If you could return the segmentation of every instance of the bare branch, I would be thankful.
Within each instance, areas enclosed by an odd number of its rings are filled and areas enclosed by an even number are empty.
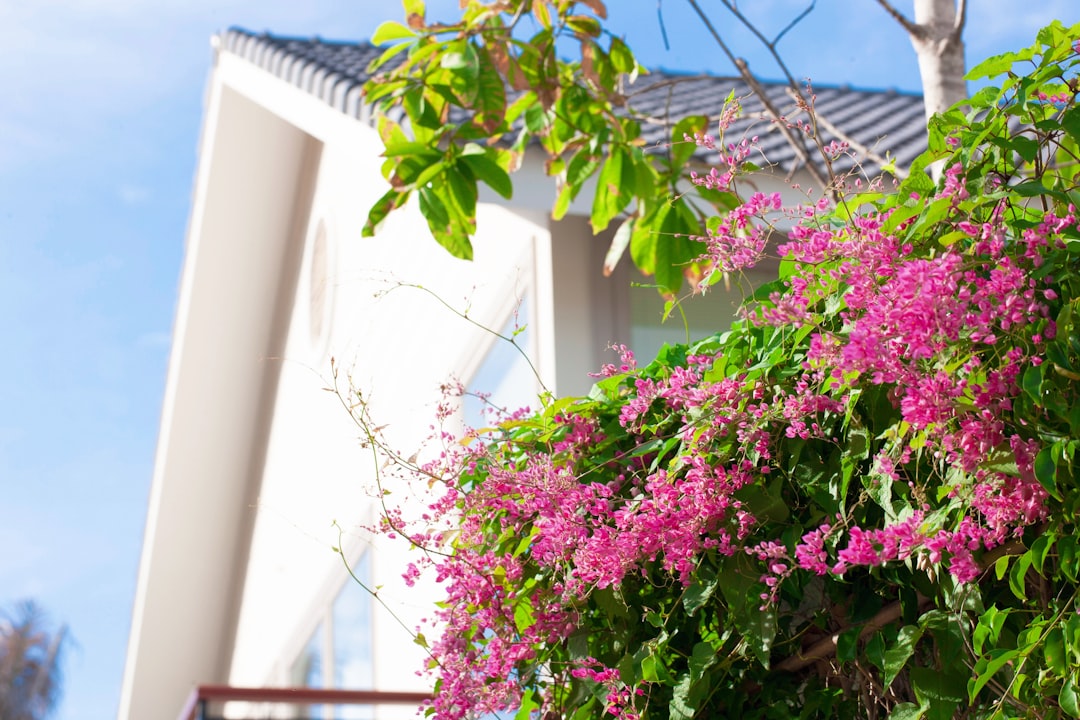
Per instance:
[[[833,136],[846,143],[856,152],[877,163],[881,166],[887,165],[889,160],[871,148],[858,142],[822,115],[816,114],[816,123],[821,126]],[[908,176],[908,171],[896,167],[893,175],[902,180]]]
[[[773,46],[777,45],[784,35],[793,28],[813,11],[816,5],[816,0],[812,0],[807,7],[775,36],[771,43]]]
[[[921,26],[914,23],[901,13],[887,0],[878,0],[878,3],[911,35],[920,38],[924,35],[924,30]]]
[[[663,42],[666,51],[670,51],[670,47],[663,18],[662,5],[662,0],[657,0],[657,13],[659,26]]]
[[[747,83],[766,109],[773,122],[784,136],[800,160],[806,167],[816,182],[821,184],[823,192],[828,190],[830,182],[821,172],[817,165],[811,161],[803,136],[796,133],[783,118],[779,110],[767,96],[764,89],[750,71],[745,61],[739,57],[735,62],[743,78]]]
[[[740,75],[758,97],[780,131],[793,149],[800,161],[804,163],[816,182],[825,190],[830,185],[829,180],[811,160],[803,137],[797,136],[783,119],[781,114],[774,104],[770,101],[761,85],[750,70],[745,60],[735,57],[696,0],[686,0],[727,57],[738,70]],[[744,24],[768,47],[796,92],[800,92],[798,86],[775,50],[753,25],[743,19]],[[726,0],[722,0],[726,6],[741,19],[743,17],[736,6]]]
[[[787,658],[776,666],[778,670],[789,672],[795,672],[819,660],[832,656],[836,651],[838,639],[842,631],[839,631],[816,642],[807,649]],[[865,639],[883,627],[899,619],[902,614],[902,607],[900,601],[895,601],[881,610],[866,622],[859,634],[859,639]],[[918,605],[921,610],[930,603],[930,599],[918,593]]]

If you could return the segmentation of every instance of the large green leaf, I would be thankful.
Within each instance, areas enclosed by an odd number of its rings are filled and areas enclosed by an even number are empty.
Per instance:
[[[513,192],[513,185],[508,173],[494,160],[486,154],[463,154],[458,161],[468,167],[471,172],[480,180],[484,182],[501,196],[507,199],[511,199]]]
[[[414,30],[396,21],[385,21],[378,26],[371,37],[371,43],[376,46],[397,40],[413,39],[418,35]]]

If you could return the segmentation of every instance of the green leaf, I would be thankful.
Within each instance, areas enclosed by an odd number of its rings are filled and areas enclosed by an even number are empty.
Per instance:
[[[603,267],[603,273],[605,277],[611,275],[629,244],[636,218],[631,215],[620,224],[613,237],[612,242],[605,256]]]
[[[920,666],[911,667],[909,675],[917,695],[934,700],[940,701],[961,702],[965,697],[966,684],[964,676],[949,671],[948,666],[941,670]]]
[[[695,684],[703,678],[706,671],[718,661],[717,652],[713,645],[707,642],[700,642],[695,644],[689,662],[690,675],[692,680]]]
[[[1058,702],[1062,710],[1070,716],[1076,718],[1080,717],[1080,698],[1078,694],[1075,675],[1068,678],[1063,684],[1058,698]]]
[[[380,223],[394,210],[405,204],[409,197],[410,193],[391,189],[384,194],[372,207],[361,233],[362,237],[373,237]]]
[[[837,645],[836,658],[842,662],[846,662],[855,661],[857,654],[857,647],[858,641],[862,628],[861,626],[855,626],[841,633],[837,638]]]
[[[1061,117],[1061,124],[1068,135],[1080,143],[1080,106],[1074,105],[1066,110]]]
[[[1042,397],[1041,388],[1043,376],[1043,365],[1033,366],[1028,367],[1022,378],[1022,386],[1026,394],[1037,403],[1041,403]]]
[[[1077,541],[1075,537],[1071,535],[1067,535],[1060,538],[1057,544],[1060,571],[1072,582],[1076,583],[1078,578],[1077,567]]]
[[[670,720],[692,720],[696,713],[696,708],[690,703],[690,692],[692,684],[692,680],[689,674],[683,674],[673,689],[672,698],[669,708],[669,716]]]
[[[1031,551],[1033,562],[1033,566],[1040,575],[1045,577],[1046,575],[1044,568],[1045,560],[1050,551],[1053,547],[1057,537],[1052,530],[1040,535],[1032,544]]]
[[[1031,565],[1032,561],[1031,552],[1026,552],[1018,558],[1009,574],[1009,585],[1010,589],[1017,598],[1022,601],[1027,601],[1026,590],[1026,574]]]
[[[617,37],[613,37],[611,41],[609,49],[609,55],[613,65],[617,72],[624,73],[629,73],[634,70],[636,64],[633,55],[624,42]]]
[[[977,676],[968,683],[968,700],[973,703],[982,689],[1001,668],[1017,659],[1021,653],[1016,649],[1011,650],[998,648],[990,651],[988,655],[980,659],[976,664],[974,670]]]
[[[478,111],[473,123],[489,134],[493,134],[503,125],[507,109],[506,104],[506,86],[486,47],[480,47],[477,52],[478,62],[478,69],[477,92],[473,106]]]
[[[452,201],[462,216],[469,219],[475,219],[478,192],[475,180],[463,173],[455,166],[447,169],[444,176]]]
[[[600,165],[600,158],[594,154],[589,148],[583,148],[573,156],[567,166],[566,175],[566,182],[574,188],[575,196],[580,187],[588,178],[592,176]]]
[[[629,188],[623,188],[623,172],[624,154],[621,149],[613,149],[612,153],[605,162],[598,178],[591,216],[590,220],[594,234],[601,232],[607,227],[610,222],[629,201]]]
[[[1034,462],[1034,470],[1036,477],[1040,483],[1049,494],[1056,499],[1061,500],[1061,496],[1057,487],[1057,467],[1054,461],[1050,447],[1044,447],[1037,455]]]
[[[444,154],[426,143],[411,141],[395,142],[391,144],[387,144],[383,153],[383,157],[418,156],[422,158],[441,158]]]
[[[459,157],[458,162],[463,163],[481,180],[501,196],[506,199],[512,199],[513,187],[509,174],[494,160],[486,155],[468,154]]]
[[[886,650],[884,657],[883,678],[882,684],[884,688],[888,689],[909,660],[914,651],[916,645],[922,636],[923,629],[916,625],[908,625],[899,630],[896,642]]]
[[[683,118],[676,123],[672,131],[670,152],[671,158],[671,166],[678,169],[682,169],[697,148],[693,140],[688,141],[683,138],[687,135],[693,137],[695,133],[704,135],[708,126],[708,117],[704,115],[691,115]]]
[[[925,712],[925,708],[906,701],[895,706],[888,716],[887,720],[921,720],[924,716]]]
[[[1022,197],[1037,197],[1049,194],[1050,190],[1042,184],[1040,180],[1033,179],[1022,182],[1010,187],[1010,191]]]
[[[696,582],[689,586],[686,590],[683,596],[683,604],[689,616],[693,616],[711,599],[717,588],[717,581],[715,577],[704,584]]]
[[[1045,661],[1048,669],[1060,676],[1063,676],[1068,668],[1063,631],[1058,627],[1053,627],[1047,633],[1043,647]]]
[[[1016,56],[1012,52],[999,55],[993,56],[979,63],[965,75],[965,80],[972,81],[988,77],[995,77],[1004,73],[1010,70],[1016,60]]]
[[[476,49],[470,42],[462,40],[457,45],[457,50],[444,55],[441,62],[441,66],[451,71],[450,85],[455,95],[464,107],[471,108],[475,106],[480,92],[480,59]]]
[[[525,110],[525,125],[529,132],[533,134],[541,134],[547,130],[550,119],[549,115],[543,106],[537,102],[537,103],[528,106]]]
[[[745,643],[761,665],[765,668],[769,667],[772,644],[777,631],[776,610],[770,607],[761,608],[761,596],[765,589],[765,585],[757,581],[761,573],[747,557],[739,555],[728,559],[718,579],[725,600],[731,613],[733,623],[742,635]]]
[[[415,31],[399,22],[393,21],[385,21],[378,26],[371,37],[371,43],[376,46],[381,45],[387,42],[416,38],[417,34]]]

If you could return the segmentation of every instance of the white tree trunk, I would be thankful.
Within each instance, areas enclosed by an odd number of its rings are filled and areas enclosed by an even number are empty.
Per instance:
[[[963,18],[958,16],[955,0],[914,0],[914,28],[909,28],[909,34],[916,53],[922,82],[927,121],[936,113],[943,112],[956,103],[966,98],[964,45],[962,40]]]

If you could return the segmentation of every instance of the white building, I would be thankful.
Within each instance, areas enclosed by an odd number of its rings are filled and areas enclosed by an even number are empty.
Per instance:
[[[370,493],[374,467],[339,396],[323,390],[331,383],[331,356],[346,389],[350,380],[370,395],[372,412],[399,448],[412,448],[427,432],[440,384],[452,376],[487,390],[508,386],[518,397],[535,398],[537,383],[505,345],[493,353],[493,337],[444,308],[439,298],[488,328],[503,328],[516,313],[543,384],[558,394],[585,393],[611,342],[626,342],[649,355],[665,337],[681,338],[682,327],[659,327],[660,301],[651,288],[632,288],[628,261],[610,278],[599,272],[611,236],[593,238],[587,223],[589,189],[563,222],[548,219],[555,190],[538,157],[528,157],[516,176],[513,202],[481,192],[474,263],[453,259],[435,244],[414,207],[392,214],[375,238],[360,238],[367,209],[386,189],[379,171],[381,146],[359,93],[366,64],[378,51],[362,46],[263,36],[232,30],[216,38],[187,244],[120,710],[120,720],[174,720],[195,685],[270,686],[316,685],[393,690],[430,690],[416,673],[423,653],[390,615],[350,579],[336,548],[342,527],[341,551],[358,573],[411,627],[430,610],[431,591],[404,588],[400,575],[408,556],[403,544],[375,547],[359,526],[378,516]],[[903,167],[923,145],[921,99],[912,96],[834,88],[818,90],[817,110],[864,145],[889,150]],[[648,100],[677,114],[717,113],[735,80],[687,77],[685,82],[664,85]],[[704,334],[719,329],[740,297],[738,291],[690,304],[691,333]],[[761,124],[767,156],[788,172],[794,155]],[[779,172],[759,180],[764,187],[788,188]],[[768,86],[779,104],[790,105],[781,86]],[[796,167],[794,181],[809,184]],[[429,293],[399,284],[421,284]]]

